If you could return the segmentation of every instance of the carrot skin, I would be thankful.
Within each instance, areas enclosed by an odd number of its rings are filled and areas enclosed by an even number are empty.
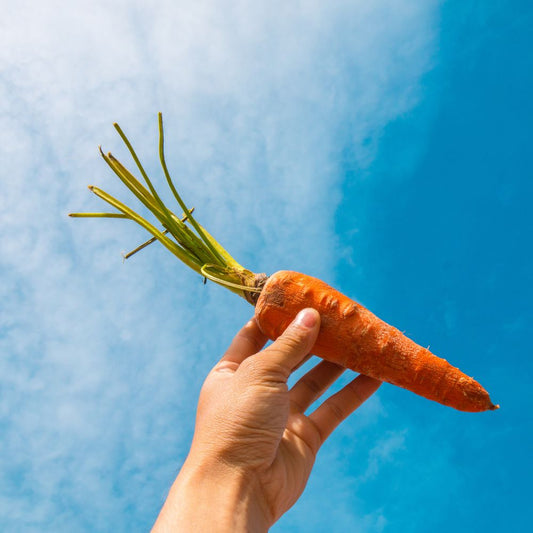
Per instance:
[[[321,326],[318,338],[312,350],[313,354],[355,371],[409,390],[426,398],[462,411],[477,412],[496,409],[485,389],[473,379],[402,334],[399,330],[381,320],[364,307],[318,279],[292,271],[280,271],[269,277],[264,286],[256,305],[255,317],[262,332],[273,340],[280,336],[301,309],[308,307],[314,307],[321,315]]]

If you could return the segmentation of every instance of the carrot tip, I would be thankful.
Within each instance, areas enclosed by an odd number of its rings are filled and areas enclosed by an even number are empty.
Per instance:
[[[498,404],[494,405],[493,404],[490,408],[490,410],[496,410],[500,408],[500,405]]]

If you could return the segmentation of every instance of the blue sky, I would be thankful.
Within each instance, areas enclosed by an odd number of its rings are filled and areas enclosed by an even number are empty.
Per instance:
[[[249,269],[268,272],[288,268],[319,276],[479,380],[502,407],[497,413],[461,414],[387,384],[331,438],[321,451],[306,493],[272,531],[344,532],[523,531],[529,516],[532,436],[529,393],[532,265],[530,203],[533,179],[530,151],[533,11],[527,2],[377,0],[373,2],[201,2],[47,2],[46,7],[20,1],[5,12],[0,35],[0,153],[2,161],[0,211],[0,529],[10,531],[140,531],[149,529],[185,456],[192,434],[195,403],[202,380],[253,309],[224,289],[206,284],[156,245],[122,265],[120,254],[144,240],[142,230],[124,221],[71,220],[66,212],[102,208],[85,187],[90,182],[127,199],[97,153],[98,144],[127,159],[111,125],[117,120],[131,138],[148,170],[158,175],[156,112],[164,112],[169,166],[187,202],[196,207],[198,217]]]

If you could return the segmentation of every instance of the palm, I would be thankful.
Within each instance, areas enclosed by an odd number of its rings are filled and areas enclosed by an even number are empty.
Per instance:
[[[217,430],[211,437],[218,442],[226,461],[241,469],[254,472],[259,483],[259,490],[275,520],[294,504],[305,488],[319,448],[335,427],[375,391],[381,383],[361,375],[307,416],[305,412],[343,372],[343,368],[330,362],[322,361],[299,380],[289,392],[286,381],[293,369],[267,364],[267,359],[260,350],[266,340],[252,321],[238,335],[225,356],[206,381],[199,404],[199,419]],[[222,429],[216,424],[209,424],[209,419],[220,419],[222,412],[226,423]]]
[[[276,456],[273,462],[262,476],[262,483],[265,499],[271,503],[271,507],[276,519],[294,504],[302,493],[306,485],[316,457],[316,453],[302,437],[293,431],[286,429],[279,444]],[[288,427],[292,425],[293,420],[289,419]]]

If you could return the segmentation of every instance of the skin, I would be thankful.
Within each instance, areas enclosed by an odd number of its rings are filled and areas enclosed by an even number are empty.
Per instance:
[[[267,531],[297,500],[304,490],[313,466],[318,450],[335,428],[375,392],[381,383],[377,380],[360,375],[306,416],[305,411],[345,370],[334,363],[322,361],[305,375],[289,390],[287,381],[292,372],[306,360],[318,334],[320,323],[318,311],[305,308],[274,343],[262,350],[267,339],[252,318],[236,336],[225,354],[208,375],[200,393],[194,437],[189,454],[171,489],[152,532],[258,532]]]

